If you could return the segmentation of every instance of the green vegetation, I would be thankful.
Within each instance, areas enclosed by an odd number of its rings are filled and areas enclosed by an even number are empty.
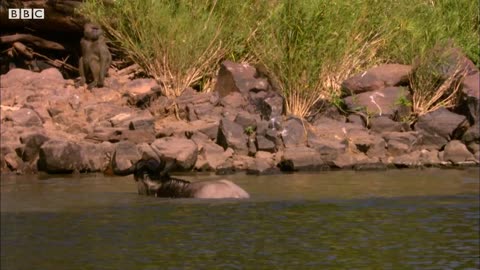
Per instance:
[[[441,107],[450,108],[454,107],[458,104],[462,79],[468,74],[463,62],[458,59],[456,55],[451,53],[454,49],[449,41],[444,44],[440,44],[420,56],[416,59],[415,68],[409,79],[411,88],[413,93],[412,100],[412,107],[414,116],[419,116],[438,109]]]
[[[251,135],[255,132],[256,128],[257,127],[251,126],[247,126],[249,127],[246,127],[244,131],[246,133],[244,134]]]
[[[372,0],[248,0],[240,1],[218,0],[117,0],[113,6],[105,7],[96,0],[89,0],[83,12],[103,24],[117,46],[124,49],[129,59],[139,64],[147,73],[161,82],[170,96],[178,96],[186,86],[197,86],[205,91],[210,89],[220,61],[227,59],[238,61],[261,62],[275,78],[287,99],[287,108],[289,112],[302,117],[308,116],[315,104],[322,99],[334,101],[341,95],[340,83],[353,74],[378,63],[392,62],[410,64],[417,58],[427,59],[426,55],[437,43],[450,39],[471,59],[478,65],[479,59],[478,37],[479,29],[478,1],[466,0],[406,0],[394,1]]]

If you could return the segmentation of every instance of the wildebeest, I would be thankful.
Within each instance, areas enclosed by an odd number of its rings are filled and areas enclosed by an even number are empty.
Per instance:
[[[239,198],[237,199],[249,198],[249,194],[239,186],[228,180],[215,180],[192,182],[172,177],[168,173],[175,163],[173,162],[158,161],[153,159],[139,161],[131,167],[123,171],[114,169],[114,173],[118,175],[126,175],[133,174],[136,182],[139,194],[159,197],[182,198],[198,198],[209,199],[232,198]]]

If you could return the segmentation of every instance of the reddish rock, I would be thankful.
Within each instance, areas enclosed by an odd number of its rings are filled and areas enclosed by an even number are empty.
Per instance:
[[[384,138],[387,143],[387,149],[388,153],[392,156],[405,154],[411,151],[416,147],[419,142],[420,136],[418,132],[412,132],[386,132],[382,133],[382,137]]]
[[[99,143],[97,144],[83,142],[79,144],[82,150],[84,157],[84,161],[85,163],[83,167],[86,171],[91,172],[102,172],[106,170],[110,165],[111,159],[115,150],[115,145],[111,143],[107,142]],[[119,152],[119,155],[122,156],[122,153]]]
[[[158,86],[157,82],[153,79],[143,78],[138,78],[140,79],[135,79],[131,81],[130,81],[123,86],[123,90],[124,90],[126,94],[134,96],[136,96],[148,93],[152,91],[152,88],[156,88]]]
[[[387,132],[395,132],[395,131],[399,132],[411,130],[408,124],[394,121],[388,117],[384,116],[379,116],[377,117],[372,117],[369,122],[370,130],[378,133]]]
[[[260,151],[256,153],[255,158],[255,162],[248,168],[247,173],[248,174],[261,175],[279,173],[280,171],[275,165],[274,156],[272,153],[261,151]]]
[[[31,109],[23,108],[12,112],[11,115],[12,120],[15,125],[29,127],[36,126],[40,126],[44,125],[42,120],[36,111],[35,111]]]
[[[49,137],[44,134],[44,132],[33,131],[33,132],[25,134],[24,134],[20,137],[20,141],[23,145],[24,143],[23,151],[21,156],[23,161],[28,162],[29,162],[33,161],[37,159],[40,148],[43,144],[44,143],[50,139]]]
[[[452,140],[445,146],[443,156],[443,160],[451,162],[455,164],[461,164],[467,162],[473,162],[478,161],[473,155],[461,141],[457,140]]]
[[[219,131],[217,139],[217,143],[225,149],[229,148],[229,147],[233,149],[236,153],[245,155],[248,154],[247,137],[243,128],[238,124],[225,118],[220,121]]]
[[[22,159],[15,153],[9,152],[11,153],[8,153],[4,154],[3,159],[4,165],[2,165],[2,173],[4,167],[8,168],[11,171],[20,171],[23,167],[24,165]]]
[[[112,160],[113,170],[125,170],[129,168],[139,160],[140,160],[141,156],[135,144],[131,142],[126,141],[115,144],[115,153],[112,157],[113,161]]]
[[[376,158],[385,156],[386,152],[386,144],[382,137],[377,135],[370,134],[367,132],[355,132],[357,133],[352,133],[348,135],[348,143],[355,147],[355,151],[361,152],[365,154],[370,158]]]
[[[369,91],[377,91],[381,90],[386,87],[402,85],[408,83],[408,78],[409,74],[412,70],[412,67],[407,65],[393,64],[383,64],[356,75],[348,79],[342,83],[342,88],[348,94],[346,95],[357,94]]]
[[[240,64],[234,63],[230,61],[225,61],[221,64],[215,87],[215,91],[219,93],[220,97],[224,97],[234,92],[239,92],[243,95],[247,95],[250,90],[254,89],[267,90],[268,88],[268,81],[263,78],[256,78],[256,69],[248,64]]]
[[[347,97],[343,100],[350,111],[361,111],[361,112],[380,116],[384,115],[392,118],[396,115],[407,115],[411,109],[400,103],[400,99],[410,99],[408,91],[402,87],[389,87],[375,91],[365,92],[352,96]]]
[[[349,114],[347,118],[348,123],[350,123],[358,125],[364,127],[366,126],[365,119],[364,121],[363,117],[357,114]]]
[[[306,132],[303,124],[301,119],[297,118],[289,118],[283,125],[283,129],[277,130],[281,135],[285,147],[296,147],[301,145],[305,145],[306,141]]]
[[[209,171],[214,170],[225,162],[225,160],[231,157],[233,155],[229,151],[225,151],[222,147],[208,140],[203,142],[200,148],[197,160],[195,166],[195,170],[205,171],[205,170]]]
[[[332,161],[332,166],[337,168],[344,169],[351,169],[355,166],[359,164],[366,164],[375,162],[377,161],[373,161],[367,157],[364,153],[355,153],[347,152],[349,153],[344,153],[340,154],[333,160]]]
[[[311,170],[327,168],[328,167],[323,161],[319,153],[314,149],[304,146],[294,147],[286,148],[284,152],[279,166],[282,171],[296,171]]]
[[[49,140],[43,144],[40,150],[39,154],[38,167],[40,171],[44,171],[48,173],[71,173],[76,171],[80,172],[85,171],[84,163],[85,165],[82,149],[78,144],[73,142],[62,140]]]
[[[256,138],[256,148],[260,151],[264,151],[272,153],[276,152],[276,147],[275,142],[270,139],[267,138],[263,135],[257,135]]]
[[[336,157],[345,152],[347,146],[344,144],[342,139],[330,138],[326,138],[319,135],[315,133],[310,131],[307,137],[307,143],[308,147],[315,149],[319,154],[322,160],[326,162],[326,163],[330,162],[336,158]]]
[[[418,131],[422,135],[422,139],[421,143],[425,149],[434,149],[439,150],[450,140],[456,137],[456,133],[461,133],[460,130],[464,130],[467,123],[466,116],[456,114],[444,108],[442,108],[419,117],[414,127],[415,131]]]
[[[198,154],[198,150],[197,146],[193,141],[182,138],[169,137],[157,139],[151,144],[152,148],[159,157],[163,160],[175,160],[177,166],[176,168],[180,170],[189,170],[193,168],[196,162]]]

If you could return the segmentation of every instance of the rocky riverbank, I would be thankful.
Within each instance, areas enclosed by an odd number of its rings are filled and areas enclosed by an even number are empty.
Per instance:
[[[221,65],[214,90],[206,94],[188,88],[178,98],[170,98],[163,95],[161,87],[152,79],[131,79],[114,73],[107,79],[105,88],[89,90],[74,87],[73,81],[64,79],[57,69],[48,69],[38,73],[15,68],[1,77],[1,173],[34,173],[41,171],[49,173],[104,172],[111,169],[111,157],[115,158],[114,165],[123,170],[142,158],[176,159],[178,170],[214,171],[220,174],[241,171],[257,174],[310,170],[349,169],[375,169],[431,166],[448,166],[479,165],[479,71],[467,58],[461,58],[468,75],[463,82],[462,104],[452,110],[442,108],[421,116],[413,124],[402,121],[402,116],[408,115],[412,109],[402,100],[412,100],[407,85],[412,66],[393,64],[381,65],[354,76],[343,83],[345,111],[327,103],[319,113],[307,121],[285,114],[284,98],[271,86],[269,78],[258,72],[253,66],[225,61]]]

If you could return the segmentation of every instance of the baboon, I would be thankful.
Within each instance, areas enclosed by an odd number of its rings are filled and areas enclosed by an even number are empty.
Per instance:
[[[104,79],[107,74],[108,76],[108,69],[112,62],[112,58],[103,36],[103,31],[99,25],[92,23],[86,23],[84,26],[84,35],[80,42],[82,53],[79,63],[80,80],[79,85],[84,85],[87,81],[87,77],[89,80],[93,79],[93,81],[88,84],[88,89],[95,87],[104,87]]]

